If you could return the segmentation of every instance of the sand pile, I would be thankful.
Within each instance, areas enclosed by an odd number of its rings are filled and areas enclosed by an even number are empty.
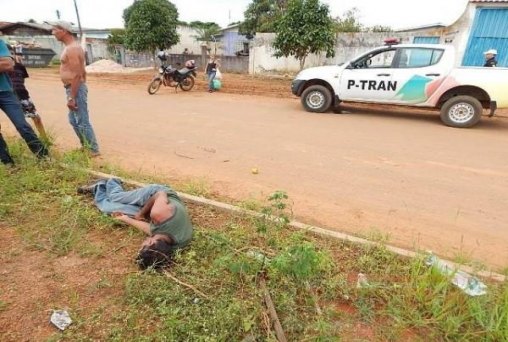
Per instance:
[[[89,72],[94,73],[92,72],[101,73],[115,73],[124,72],[125,68],[121,65],[113,61],[105,59],[103,59],[95,62],[87,66],[86,67],[86,71]]]
[[[88,73],[130,73],[140,71],[153,69],[153,67],[137,68],[128,67],[124,67],[121,65],[111,60],[101,59],[85,67]]]

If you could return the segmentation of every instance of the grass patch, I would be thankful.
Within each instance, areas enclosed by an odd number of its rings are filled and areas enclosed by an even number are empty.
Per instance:
[[[0,221],[9,229],[13,229],[27,248],[53,260],[77,256],[96,265],[81,275],[85,280],[73,284],[59,268],[51,269],[50,281],[68,284],[63,295],[74,322],[68,330],[45,338],[50,341],[240,341],[249,336],[256,341],[276,341],[260,285],[260,274],[264,277],[286,336],[291,341],[328,341],[373,340],[402,341],[508,341],[508,285],[488,282],[488,295],[470,298],[450,283],[450,279],[426,265],[423,258],[405,259],[392,254],[381,243],[361,246],[290,229],[287,225],[292,216],[289,197],[279,190],[262,203],[247,200],[245,207],[258,210],[261,216],[253,218],[237,214],[225,214],[212,208],[188,205],[195,227],[195,237],[190,247],[176,255],[174,265],[165,273],[138,272],[132,262],[141,236],[133,230],[122,228],[111,218],[101,215],[87,199],[75,194],[76,187],[91,181],[90,175],[60,166],[62,162],[75,166],[90,166],[90,160],[77,151],[56,155],[53,161],[37,163],[19,142],[11,142],[12,151],[19,166],[14,171],[0,167]],[[4,315],[16,315],[15,310],[27,310],[7,300],[0,291],[0,324]],[[192,194],[205,195],[210,192],[206,184],[196,181],[183,184]],[[59,299],[42,296],[33,310],[48,310]],[[20,255],[16,251],[3,250],[3,261],[11,262]],[[383,243],[387,237],[374,231],[372,238]],[[357,287],[358,273],[366,275],[367,282]]]

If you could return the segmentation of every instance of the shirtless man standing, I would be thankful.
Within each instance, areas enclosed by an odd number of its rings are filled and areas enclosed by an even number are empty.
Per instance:
[[[87,99],[88,90],[86,84],[85,56],[84,51],[74,37],[72,33],[72,26],[69,22],[61,21],[47,23],[53,26],[52,33],[57,40],[65,44],[65,47],[61,55],[60,76],[66,90],[69,121],[78,137],[83,148],[88,151],[92,157],[100,155],[99,148],[95,134],[90,122],[89,117]]]

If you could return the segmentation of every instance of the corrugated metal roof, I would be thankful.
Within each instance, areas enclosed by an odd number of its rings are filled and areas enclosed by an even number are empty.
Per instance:
[[[436,24],[431,24],[423,25],[412,27],[408,27],[396,30],[394,31],[397,32],[406,32],[422,30],[428,29],[432,29],[443,28],[447,26],[442,23],[434,23]]]
[[[52,26],[47,24],[30,23],[26,22],[17,22],[15,23],[7,23],[6,25],[2,26],[2,29],[5,29],[10,28],[16,26],[23,26],[32,28],[45,31],[51,32],[52,28]]]
[[[0,20],[0,28],[4,28],[3,27],[13,24],[10,22],[1,22]]]
[[[471,0],[468,2],[475,3],[508,3],[508,0]]]

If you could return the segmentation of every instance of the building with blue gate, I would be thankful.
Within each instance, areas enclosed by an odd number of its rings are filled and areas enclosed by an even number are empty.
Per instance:
[[[455,46],[457,51],[456,64],[464,66],[475,66],[482,67],[485,61],[484,52],[491,49],[496,49],[498,53],[497,57],[498,67],[508,67],[508,0],[470,0],[467,5],[463,13],[453,24],[446,26],[437,24],[424,26],[412,29],[402,30],[396,32],[412,33],[413,37],[410,41],[421,44],[451,44]]]
[[[484,62],[483,52],[495,48],[498,52],[497,58],[499,67],[508,67],[508,1],[470,1],[478,5],[475,7],[474,18],[461,65],[468,66],[481,66]]]

